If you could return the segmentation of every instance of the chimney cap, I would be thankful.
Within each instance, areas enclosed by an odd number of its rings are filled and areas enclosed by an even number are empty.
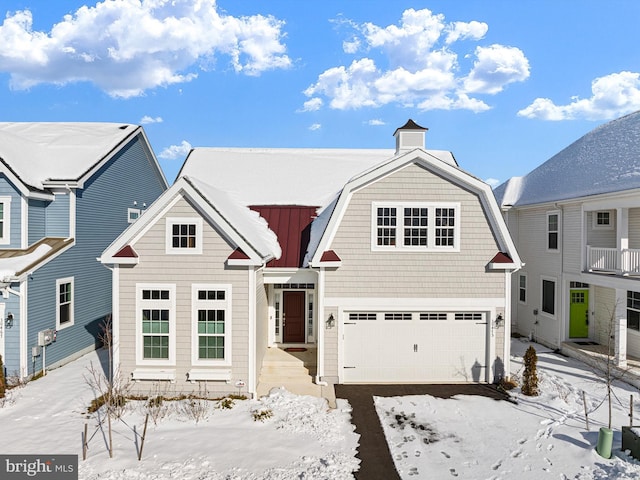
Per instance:
[[[424,127],[423,127],[414,122],[412,119],[409,119],[404,125],[396,129],[396,130],[393,135],[395,136],[400,130],[415,130],[426,131],[429,129]]]

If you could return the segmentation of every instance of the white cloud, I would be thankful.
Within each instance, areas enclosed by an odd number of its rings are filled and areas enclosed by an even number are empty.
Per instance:
[[[387,123],[380,119],[372,119],[368,121],[367,124],[371,126],[383,126]]]
[[[315,123],[308,127],[310,131],[315,131],[321,129],[322,125],[318,123]]]
[[[501,181],[497,179],[493,178],[488,178],[484,181],[492,188],[494,188],[501,184]]]
[[[188,141],[183,140],[180,145],[172,145],[167,147],[158,154],[158,157],[162,159],[169,160],[184,159],[193,147]]]
[[[292,64],[286,53],[286,46],[282,43],[284,22],[273,17],[260,15],[234,17],[218,11],[215,0],[174,0],[110,1],[104,0],[91,7],[83,6],[73,13],[67,15],[48,32],[33,30],[33,18],[30,10],[9,13],[0,27],[0,70],[10,74],[10,86],[15,89],[26,89],[42,83],[62,85],[73,82],[90,81],[113,97],[129,97],[143,94],[147,89],[190,81],[197,77],[197,69],[211,69],[218,57],[227,56],[234,70],[249,75],[258,75],[266,70],[286,68]]]
[[[427,9],[417,10],[409,9],[404,11],[398,25],[379,26],[372,23],[358,24],[348,20],[341,20],[339,25],[352,28],[355,32],[342,46],[346,53],[367,52],[367,56],[354,59],[349,66],[336,66],[328,69],[319,75],[316,82],[305,90],[306,96],[326,99],[330,109],[355,109],[365,107],[377,107],[391,103],[424,109],[467,109],[477,112],[491,108],[483,101],[468,95],[482,94],[495,95],[510,83],[524,81],[529,75],[529,64],[523,52],[517,48],[495,44],[488,47],[477,46],[475,50],[475,61],[470,71],[466,73],[462,72],[458,61],[459,55],[454,49],[456,42],[481,40],[488,30],[487,24],[476,21],[447,23],[443,14],[435,14]],[[461,54],[466,56],[469,47],[464,45]]]
[[[315,111],[319,110],[322,106],[323,105],[323,101],[321,98],[315,97],[303,103],[303,106],[302,111]]]
[[[143,116],[140,122],[142,125],[149,124],[158,123],[162,123],[163,121],[162,117]]]
[[[506,85],[511,83],[526,80],[529,76],[529,63],[522,51],[517,48],[498,45],[492,45],[488,48],[482,47],[476,47],[476,60],[470,73],[464,80],[464,88],[467,93],[478,93],[495,94],[501,92]]]
[[[527,107],[519,111],[518,115],[523,117],[557,121],[584,118],[590,120],[604,120],[618,117],[640,109],[640,73],[625,71],[597,78],[591,83],[592,96],[587,99],[581,99],[573,96],[571,103],[564,105],[557,105],[551,100],[547,98],[537,98]]]

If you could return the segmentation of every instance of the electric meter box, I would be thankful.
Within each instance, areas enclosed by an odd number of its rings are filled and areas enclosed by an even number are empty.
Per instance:
[[[48,330],[39,331],[38,334],[38,345],[41,346],[45,346],[50,344],[53,342],[54,338],[55,331],[52,329],[46,329]]]

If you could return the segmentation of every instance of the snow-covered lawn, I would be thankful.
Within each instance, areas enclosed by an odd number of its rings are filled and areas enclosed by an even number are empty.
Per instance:
[[[217,402],[198,402],[190,408],[185,401],[165,402],[156,425],[150,418],[141,461],[137,461],[137,449],[141,445],[138,435],[142,435],[146,410],[144,401],[132,401],[127,404],[123,421],[113,421],[114,458],[109,458],[106,425],[99,430],[97,416],[84,414],[94,396],[84,377],[89,375],[88,367],[99,365],[98,353],[92,353],[20,388],[11,390],[0,412],[0,454],[79,454],[79,479],[105,479],[114,480],[175,478],[183,480],[200,479],[351,479],[360,462],[355,457],[358,438],[350,421],[350,406],[341,400],[336,410],[329,410],[324,400],[293,395],[284,390],[277,390],[259,401],[249,400],[236,400],[232,408],[220,408]],[[89,449],[86,461],[82,461],[82,435],[85,420],[88,424]],[[252,413],[268,410],[274,415],[262,421],[255,421]],[[200,409],[206,403],[206,414]]]
[[[517,404],[470,396],[458,396],[451,399],[440,399],[429,396],[375,397],[375,404],[397,468],[403,479],[434,479],[456,478],[485,479],[635,479],[640,478],[640,463],[620,451],[621,444],[620,427],[628,424],[630,394],[634,395],[636,411],[639,407],[640,396],[637,389],[623,383],[616,383],[612,427],[614,431],[613,458],[607,461],[595,452],[599,428],[608,424],[608,407],[605,398],[606,389],[601,379],[584,363],[558,355],[539,345],[533,344],[538,353],[538,373],[541,395],[537,397],[524,397],[517,388],[510,393]],[[530,342],[514,340],[512,344],[512,372],[522,374],[522,357]],[[590,425],[587,431],[584,413],[583,390],[586,394]],[[640,424],[640,415],[635,414],[635,424]]]
[[[184,402],[165,402],[156,423],[150,419],[141,462],[136,459],[147,408],[143,401],[129,401],[122,421],[113,422],[114,456],[109,458],[105,430],[97,428],[98,418],[85,412],[94,395],[86,380],[89,365],[99,365],[98,353],[92,353],[20,388],[13,389],[0,408],[0,454],[78,454],[80,479],[122,480],[127,479],[296,479],[351,479],[359,463],[355,457],[358,439],[350,422],[350,405],[339,400],[337,410],[329,410],[323,400],[297,396],[280,389],[261,401],[237,400],[231,409],[220,408],[217,402],[209,402],[203,414],[198,403],[191,408]],[[376,404],[396,465],[403,479],[425,478],[514,479],[640,479],[640,463],[619,451],[621,425],[628,425],[629,394],[640,400],[638,390],[623,383],[616,384],[613,420],[615,457],[607,461],[595,452],[598,429],[608,421],[604,385],[586,364],[555,354],[537,344],[541,396],[525,398],[517,389],[511,392],[518,404],[462,395],[447,400],[426,396],[376,398]],[[521,371],[522,356],[529,343],[513,340],[513,372]],[[81,434],[87,421],[90,440],[87,461],[82,461]],[[581,391],[586,391],[591,431],[586,430]],[[255,422],[253,412],[272,411],[272,417]]]

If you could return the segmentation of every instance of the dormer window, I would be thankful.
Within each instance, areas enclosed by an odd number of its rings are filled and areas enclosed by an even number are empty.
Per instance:
[[[171,254],[202,254],[202,229],[203,227],[202,218],[198,217],[190,218],[167,218],[166,223],[166,253]]]

